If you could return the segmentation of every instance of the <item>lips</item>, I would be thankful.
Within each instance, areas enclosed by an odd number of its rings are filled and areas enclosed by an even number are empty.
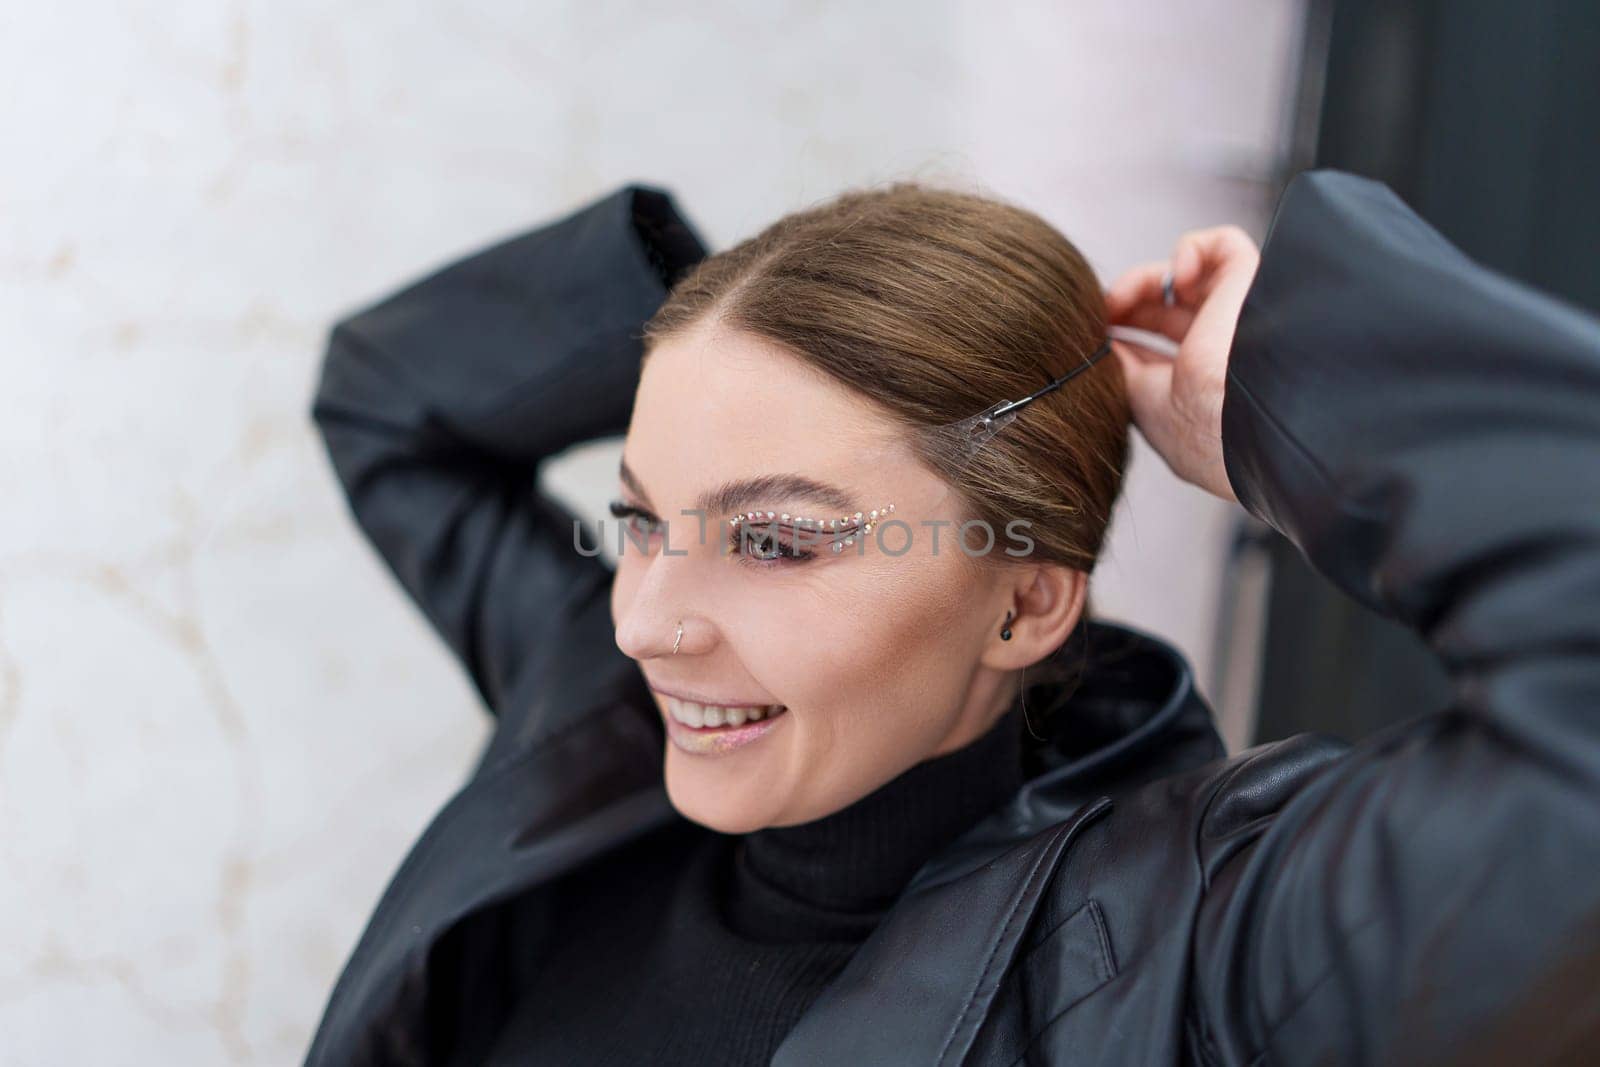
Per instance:
[[[666,712],[667,735],[678,750],[693,756],[723,756],[754,744],[780,726],[788,714],[787,706],[779,704],[755,705],[722,705],[704,704],[661,693]]]

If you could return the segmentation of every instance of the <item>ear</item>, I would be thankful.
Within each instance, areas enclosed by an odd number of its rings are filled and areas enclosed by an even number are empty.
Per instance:
[[[999,618],[995,619],[983,658],[986,665],[1005,670],[1028,666],[1050,655],[1066,641],[1079,621],[1087,595],[1088,575],[1083,571],[1057,564],[1046,564],[1023,569],[1013,590],[1010,607],[1003,607]],[[1009,626],[1012,638],[1006,641],[1000,636],[1007,609],[1013,613]]]

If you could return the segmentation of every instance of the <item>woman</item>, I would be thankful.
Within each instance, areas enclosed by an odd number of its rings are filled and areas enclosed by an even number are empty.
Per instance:
[[[1324,171],[1292,182],[1261,255],[1231,227],[1187,235],[1168,262],[1129,272],[1105,297],[1072,245],[1029,212],[975,197],[905,185],[841,196],[710,259],[665,192],[633,185],[424,279],[335,327],[313,411],[360,525],[467,669],[498,723],[478,768],[405,859],[344,971],[308,1056],[308,1063],[954,1063],[1549,1062],[1578,1056],[1597,1032],[1600,920],[1600,331],[1592,320],[1471,264],[1377,184]],[[1226,759],[1182,657],[1153,636],[1090,618],[1086,588],[1124,472],[1129,415],[1177,473],[1272,523],[1351,596],[1417,629],[1456,679],[1457,702],[1354,746],[1303,736]],[[538,461],[577,441],[625,430],[616,578],[535,482]],[[1108,321],[1160,331],[1180,343],[1176,360],[1121,344],[1101,359]]]

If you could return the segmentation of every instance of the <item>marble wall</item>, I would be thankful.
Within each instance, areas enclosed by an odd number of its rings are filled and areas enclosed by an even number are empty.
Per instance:
[[[407,846],[464,775],[486,728],[467,683],[354,530],[307,413],[325,329],[335,317],[429,267],[637,178],[668,186],[718,247],[851,183],[906,176],[978,182],[1038,209],[1084,248],[1104,276],[1164,252],[1181,229],[1231,219],[1261,231],[1268,209],[1255,182],[1274,154],[1293,62],[1296,5],[1273,0],[979,4],[972,0],[750,4],[708,0],[693,9],[567,2],[540,5],[67,0],[8,11],[0,41],[6,131],[0,243],[0,863],[0,1064],[284,1064],[300,1060],[337,972]],[[1096,589],[1102,610],[1171,636],[1207,672],[1223,541],[1236,515],[1174,480],[1141,451]],[[607,498],[616,455],[614,441],[561,458],[549,484],[586,509]]]

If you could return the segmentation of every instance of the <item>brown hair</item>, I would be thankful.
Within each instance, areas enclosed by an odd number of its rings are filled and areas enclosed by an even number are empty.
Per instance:
[[[679,280],[645,328],[645,347],[708,316],[774,342],[876,404],[911,433],[918,458],[953,488],[971,520],[986,520],[1002,547],[1007,522],[1024,519],[1034,546],[1028,558],[1093,571],[1128,462],[1130,416],[1120,365],[1111,355],[1026,407],[966,464],[952,463],[931,429],[977,413],[1002,400],[1024,397],[1081,364],[1106,337],[1106,314],[1099,282],[1079,250],[1038,214],[990,197],[903,181],[845,192],[827,202],[787,215],[755,236],[703,260]],[[1012,560],[998,549],[978,559]]]

